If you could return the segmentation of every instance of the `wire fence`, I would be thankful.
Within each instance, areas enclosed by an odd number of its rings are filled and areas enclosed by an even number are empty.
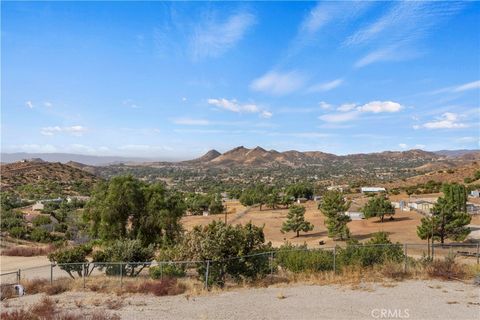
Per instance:
[[[396,261],[403,265],[403,271],[407,272],[410,265],[416,261],[427,258],[432,260],[452,256],[461,264],[480,264],[480,244],[437,244],[433,246],[424,244],[385,244],[355,245],[328,247],[318,249],[300,248],[292,248],[268,251],[242,256],[235,256],[217,260],[161,261],[133,262],[96,262],[57,264],[47,264],[42,266],[27,268],[23,268],[0,274],[0,283],[2,287],[19,284],[25,281],[40,279],[53,285],[56,281],[81,281],[84,289],[99,282],[98,280],[110,280],[110,285],[124,286],[125,281],[169,278],[173,277],[177,278],[201,280],[207,290],[212,285],[223,285],[226,280],[240,280],[231,277],[232,274],[239,274],[243,277],[254,278],[273,276],[282,269],[291,272],[299,272],[340,271],[348,259],[354,258],[360,254],[368,255],[367,263],[379,264],[393,257]]]

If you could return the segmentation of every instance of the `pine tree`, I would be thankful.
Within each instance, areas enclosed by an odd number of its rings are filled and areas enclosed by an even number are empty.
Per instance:
[[[299,231],[307,232],[313,230],[314,226],[310,222],[306,221],[304,216],[305,214],[305,207],[296,205],[292,205],[289,210],[287,217],[287,220],[283,223],[281,231],[283,233],[287,232],[292,231],[296,232],[296,237],[299,237]]]
[[[332,238],[338,238],[342,240],[350,238],[350,232],[346,224],[351,221],[350,217],[344,214],[350,208],[350,202],[347,202],[344,198],[342,192],[338,191],[329,191],[324,194],[322,201],[319,206],[319,208],[326,218],[325,223],[327,227],[328,231],[328,236]]]

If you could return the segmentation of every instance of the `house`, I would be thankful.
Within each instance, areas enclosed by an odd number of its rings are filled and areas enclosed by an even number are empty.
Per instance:
[[[335,185],[337,186],[331,186],[327,187],[327,190],[330,191],[339,191],[343,192],[343,188],[344,190],[343,186]]]
[[[480,190],[473,190],[470,192],[470,196],[474,198],[479,198],[480,196]]]
[[[364,193],[375,193],[386,192],[386,189],[382,187],[361,187],[361,192]]]
[[[322,197],[318,195],[317,195],[313,197],[313,200],[316,202],[320,202]]]
[[[423,213],[430,213],[430,212],[434,205],[434,203],[428,201],[422,200],[416,200],[409,203],[409,207],[412,209],[419,211]]]
[[[363,213],[361,212],[356,212],[348,211],[344,213],[348,216],[352,219],[350,220],[361,220],[365,218]]]
[[[74,200],[81,201],[81,202],[85,202],[90,200],[90,196],[68,196],[66,199],[68,203],[70,203]]]
[[[406,202],[403,200],[399,200],[401,201],[393,201],[391,202],[394,207],[394,208],[399,209],[402,211],[410,211],[410,209]]]

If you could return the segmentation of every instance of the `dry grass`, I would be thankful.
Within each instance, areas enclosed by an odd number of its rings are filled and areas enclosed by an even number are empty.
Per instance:
[[[443,260],[436,260],[426,267],[426,271],[428,275],[432,278],[440,279],[445,280],[460,280],[465,279],[468,273],[465,266],[460,264],[456,263],[454,259],[450,257],[448,257]]]
[[[45,293],[48,295],[54,295],[62,293],[68,291],[72,289],[72,282],[68,279],[59,279],[55,280],[51,285],[48,280],[42,279],[34,279],[30,280],[22,280],[22,284],[24,287],[27,294]]]
[[[138,283],[129,283],[124,286],[123,292],[131,293],[152,294],[159,296],[176,295],[184,293],[187,288],[175,279],[171,278],[166,278],[161,280],[149,280]]]
[[[34,305],[27,309],[25,308],[9,311],[5,311],[0,314],[0,318],[3,320],[75,320],[120,320],[119,316],[115,314],[110,314],[105,311],[94,311],[91,315],[63,312],[57,309],[56,302],[50,298],[45,297]]]
[[[55,248],[52,244],[48,246],[44,247],[35,247],[17,246],[2,250],[1,254],[5,256],[19,256],[26,257],[39,256],[43,256],[47,255],[55,250]]]

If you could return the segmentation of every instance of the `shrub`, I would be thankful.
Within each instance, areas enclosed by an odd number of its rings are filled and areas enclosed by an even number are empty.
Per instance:
[[[329,251],[321,250],[308,251],[306,246],[293,246],[288,244],[281,247],[279,251],[276,252],[275,259],[276,263],[281,267],[286,270],[297,273],[300,272],[315,272],[320,271],[333,270],[333,252]]]
[[[37,228],[33,228],[30,234],[30,238],[32,241],[39,242],[47,242],[51,240],[51,237],[49,232],[44,229],[40,227],[35,227]]]
[[[238,281],[241,279],[253,279],[264,276],[270,271],[267,256],[257,255],[258,256],[244,257],[251,255],[267,251],[271,248],[271,244],[266,245],[263,230],[264,229],[249,223],[245,225],[227,225],[220,221],[214,221],[205,226],[197,226],[187,233],[181,246],[182,254],[192,259],[205,261],[210,260],[209,276],[208,283],[223,286],[228,275]],[[206,263],[199,263],[197,267],[198,273],[203,281],[206,269]]]
[[[46,225],[51,223],[51,220],[49,216],[47,215],[37,215],[32,221],[33,225],[38,227],[39,226]]]
[[[56,309],[55,302],[51,299],[47,297],[44,297],[40,302],[32,306],[30,310],[31,313],[41,319],[54,319]]]
[[[38,279],[26,280],[22,281],[22,285],[23,285],[27,294],[36,294],[42,292],[47,285],[49,285],[49,281],[45,279],[40,279],[36,278]]]
[[[117,240],[103,251],[99,251],[94,254],[93,259],[96,266],[101,270],[105,269],[106,273],[109,275],[116,275],[122,273],[127,276],[136,276],[150,263],[154,256],[154,250],[153,246],[144,247],[140,240]],[[103,264],[106,262],[127,262],[126,264],[120,265],[111,265]],[[135,269],[140,268],[139,271]]]
[[[21,239],[27,238],[26,237],[28,233],[28,228],[24,226],[16,226],[9,229],[9,235],[14,238]]]
[[[337,260],[340,265],[355,265],[363,267],[367,267],[379,264],[382,264],[388,261],[399,262],[403,260],[404,258],[403,250],[400,244],[393,244],[388,238],[387,234],[383,232],[378,232],[367,242],[364,245],[354,241],[348,242],[346,249],[340,249],[337,253]]]
[[[59,264],[60,268],[68,273],[70,277],[74,278],[72,273],[76,272],[80,278],[81,277],[82,267],[82,263],[88,263],[86,256],[91,253],[92,249],[90,246],[75,246],[77,247],[63,248],[58,250],[48,255],[49,261]]]
[[[55,295],[68,291],[70,288],[66,282],[62,281],[57,281],[52,284],[46,286],[44,290],[46,294],[51,295]]]
[[[184,277],[186,274],[185,269],[178,265],[174,264],[163,264],[160,266],[155,266],[150,268],[149,270],[149,274],[152,279],[159,279],[163,277],[172,277],[170,278]]]
[[[141,283],[128,283],[125,287],[125,291],[130,293],[153,294],[157,296],[175,295],[182,294],[185,290],[185,286],[178,283],[176,279],[172,278],[165,278],[161,280],[150,281],[146,281]]]
[[[429,264],[426,268],[427,273],[430,277],[437,278],[445,280],[462,279],[465,277],[466,273],[463,267],[455,262],[454,256],[450,255],[443,260],[435,260]]]

